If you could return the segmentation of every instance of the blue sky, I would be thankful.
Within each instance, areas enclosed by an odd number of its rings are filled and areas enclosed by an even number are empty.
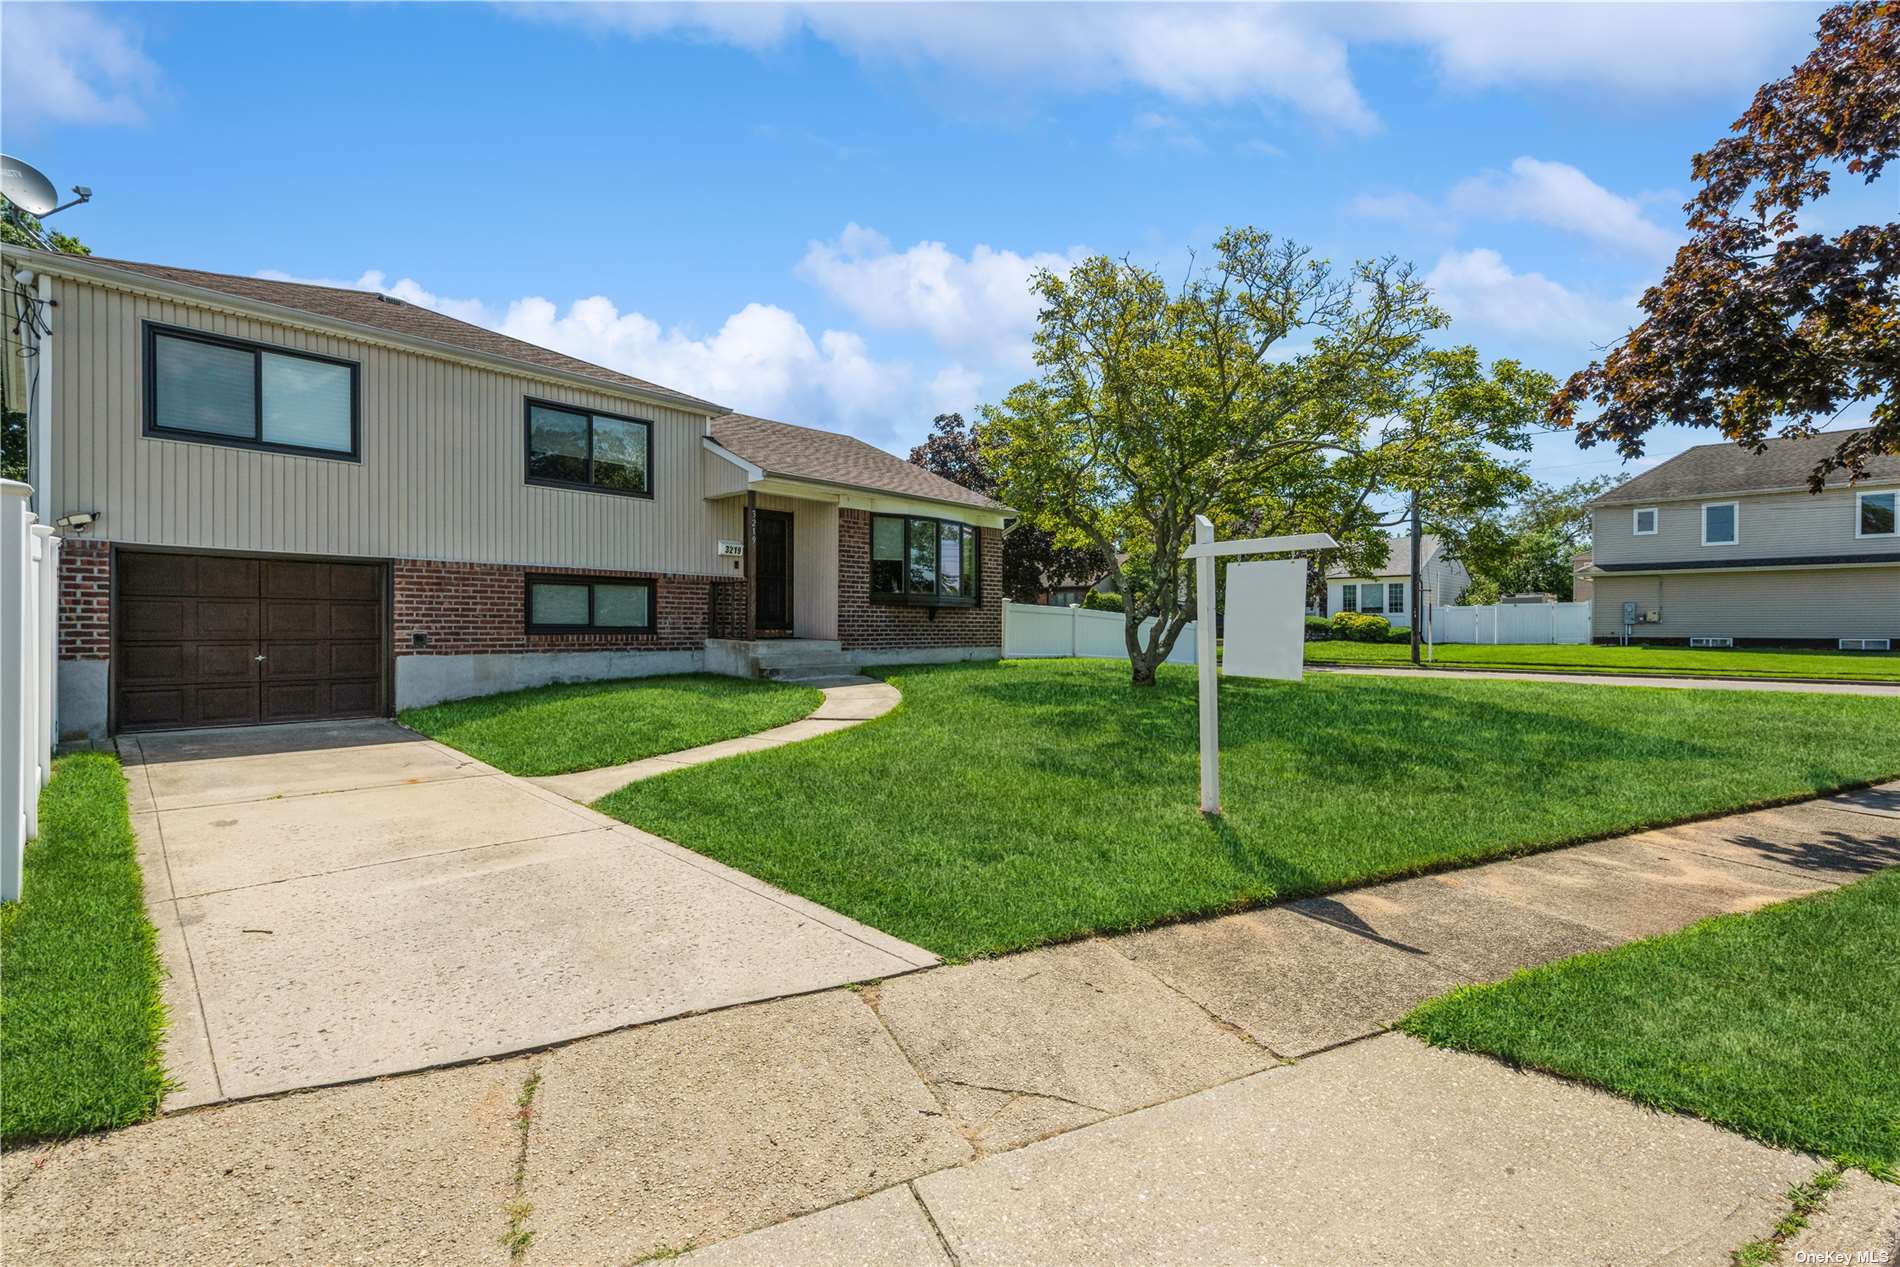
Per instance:
[[[1787,5],[952,6],[0,5],[0,141],[62,184],[90,184],[96,201],[58,218],[102,255],[381,288],[765,416],[843,429],[902,452],[943,408],[971,412],[1029,374],[1027,273],[1097,250],[1179,270],[1228,223],[1254,223],[1339,260],[1394,253],[1414,261],[1456,320],[1451,337],[1564,374],[1622,331],[1679,237],[1691,155],[1720,136],[1758,87],[1806,53],[1818,8]],[[1623,469],[1613,452],[1544,439],[1532,469],[1557,482]],[[1892,215],[1891,187],[1839,194],[1816,221]],[[1714,436],[1663,434],[1651,458]]]

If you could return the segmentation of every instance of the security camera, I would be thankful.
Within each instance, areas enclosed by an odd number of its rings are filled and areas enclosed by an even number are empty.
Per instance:
[[[93,523],[97,517],[96,513],[90,512],[80,512],[60,517],[55,521],[58,528],[78,533],[83,533],[87,527]]]

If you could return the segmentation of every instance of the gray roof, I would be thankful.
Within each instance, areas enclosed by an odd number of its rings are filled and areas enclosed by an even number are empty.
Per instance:
[[[1409,576],[1411,569],[1411,536],[1388,537],[1388,555],[1383,565],[1368,571],[1353,571],[1340,564],[1330,567],[1325,575],[1335,578],[1366,576]],[[1432,534],[1422,534],[1421,539],[1421,564],[1429,563],[1440,547],[1440,538]]]
[[[723,413],[723,406],[418,306],[368,291],[217,273],[88,255],[83,261],[377,329],[399,336],[425,339],[484,355],[504,358],[593,379],[608,387],[632,391],[703,414]]]
[[[951,503],[1005,513],[1008,507],[851,436],[735,413],[716,418],[711,422],[713,440],[722,447],[773,475]]]
[[[1592,505],[1610,505],[1679,498],[1805,488],[1810,472],[1847,437],[1859,429],[1817,433],[1813,436],[1770,440],[1760,454],[1732,442],[1695,446],[1598,497]],[[1885,481],[1900,480],[1900,455],[1875,455],[1867,464],[1867,478]],[[1846,485],[1848,473],[1837,471],[1829,474],[1828,485]]]

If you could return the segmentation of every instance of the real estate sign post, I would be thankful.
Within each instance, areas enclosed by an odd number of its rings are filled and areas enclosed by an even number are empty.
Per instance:
[[[1216,560],[1223,557],[1328,549],[1338,544],[1329,534],[1317,533],[1217,542],[1211,520],[1196,515],[1195,542],[1183,556],[1195,560],[1201,809],[1204,814],[1220,813],[1217,633],[1218,614]],[[1300,559],[1229,570],[1229,608],[1244,621],[1228,631],[1234,643],[1232,663],[1252,670],[1248,675],[1300,680],[1301,668],[1306,562]]]

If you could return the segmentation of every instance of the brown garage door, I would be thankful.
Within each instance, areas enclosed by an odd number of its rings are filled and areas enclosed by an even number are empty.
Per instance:
[[[113,667],[115,727],[123,731],[238,725],[383,715],[386,710],[386,573],[384,564],[246,556],[121,551],[116,552],[115,646]]]

